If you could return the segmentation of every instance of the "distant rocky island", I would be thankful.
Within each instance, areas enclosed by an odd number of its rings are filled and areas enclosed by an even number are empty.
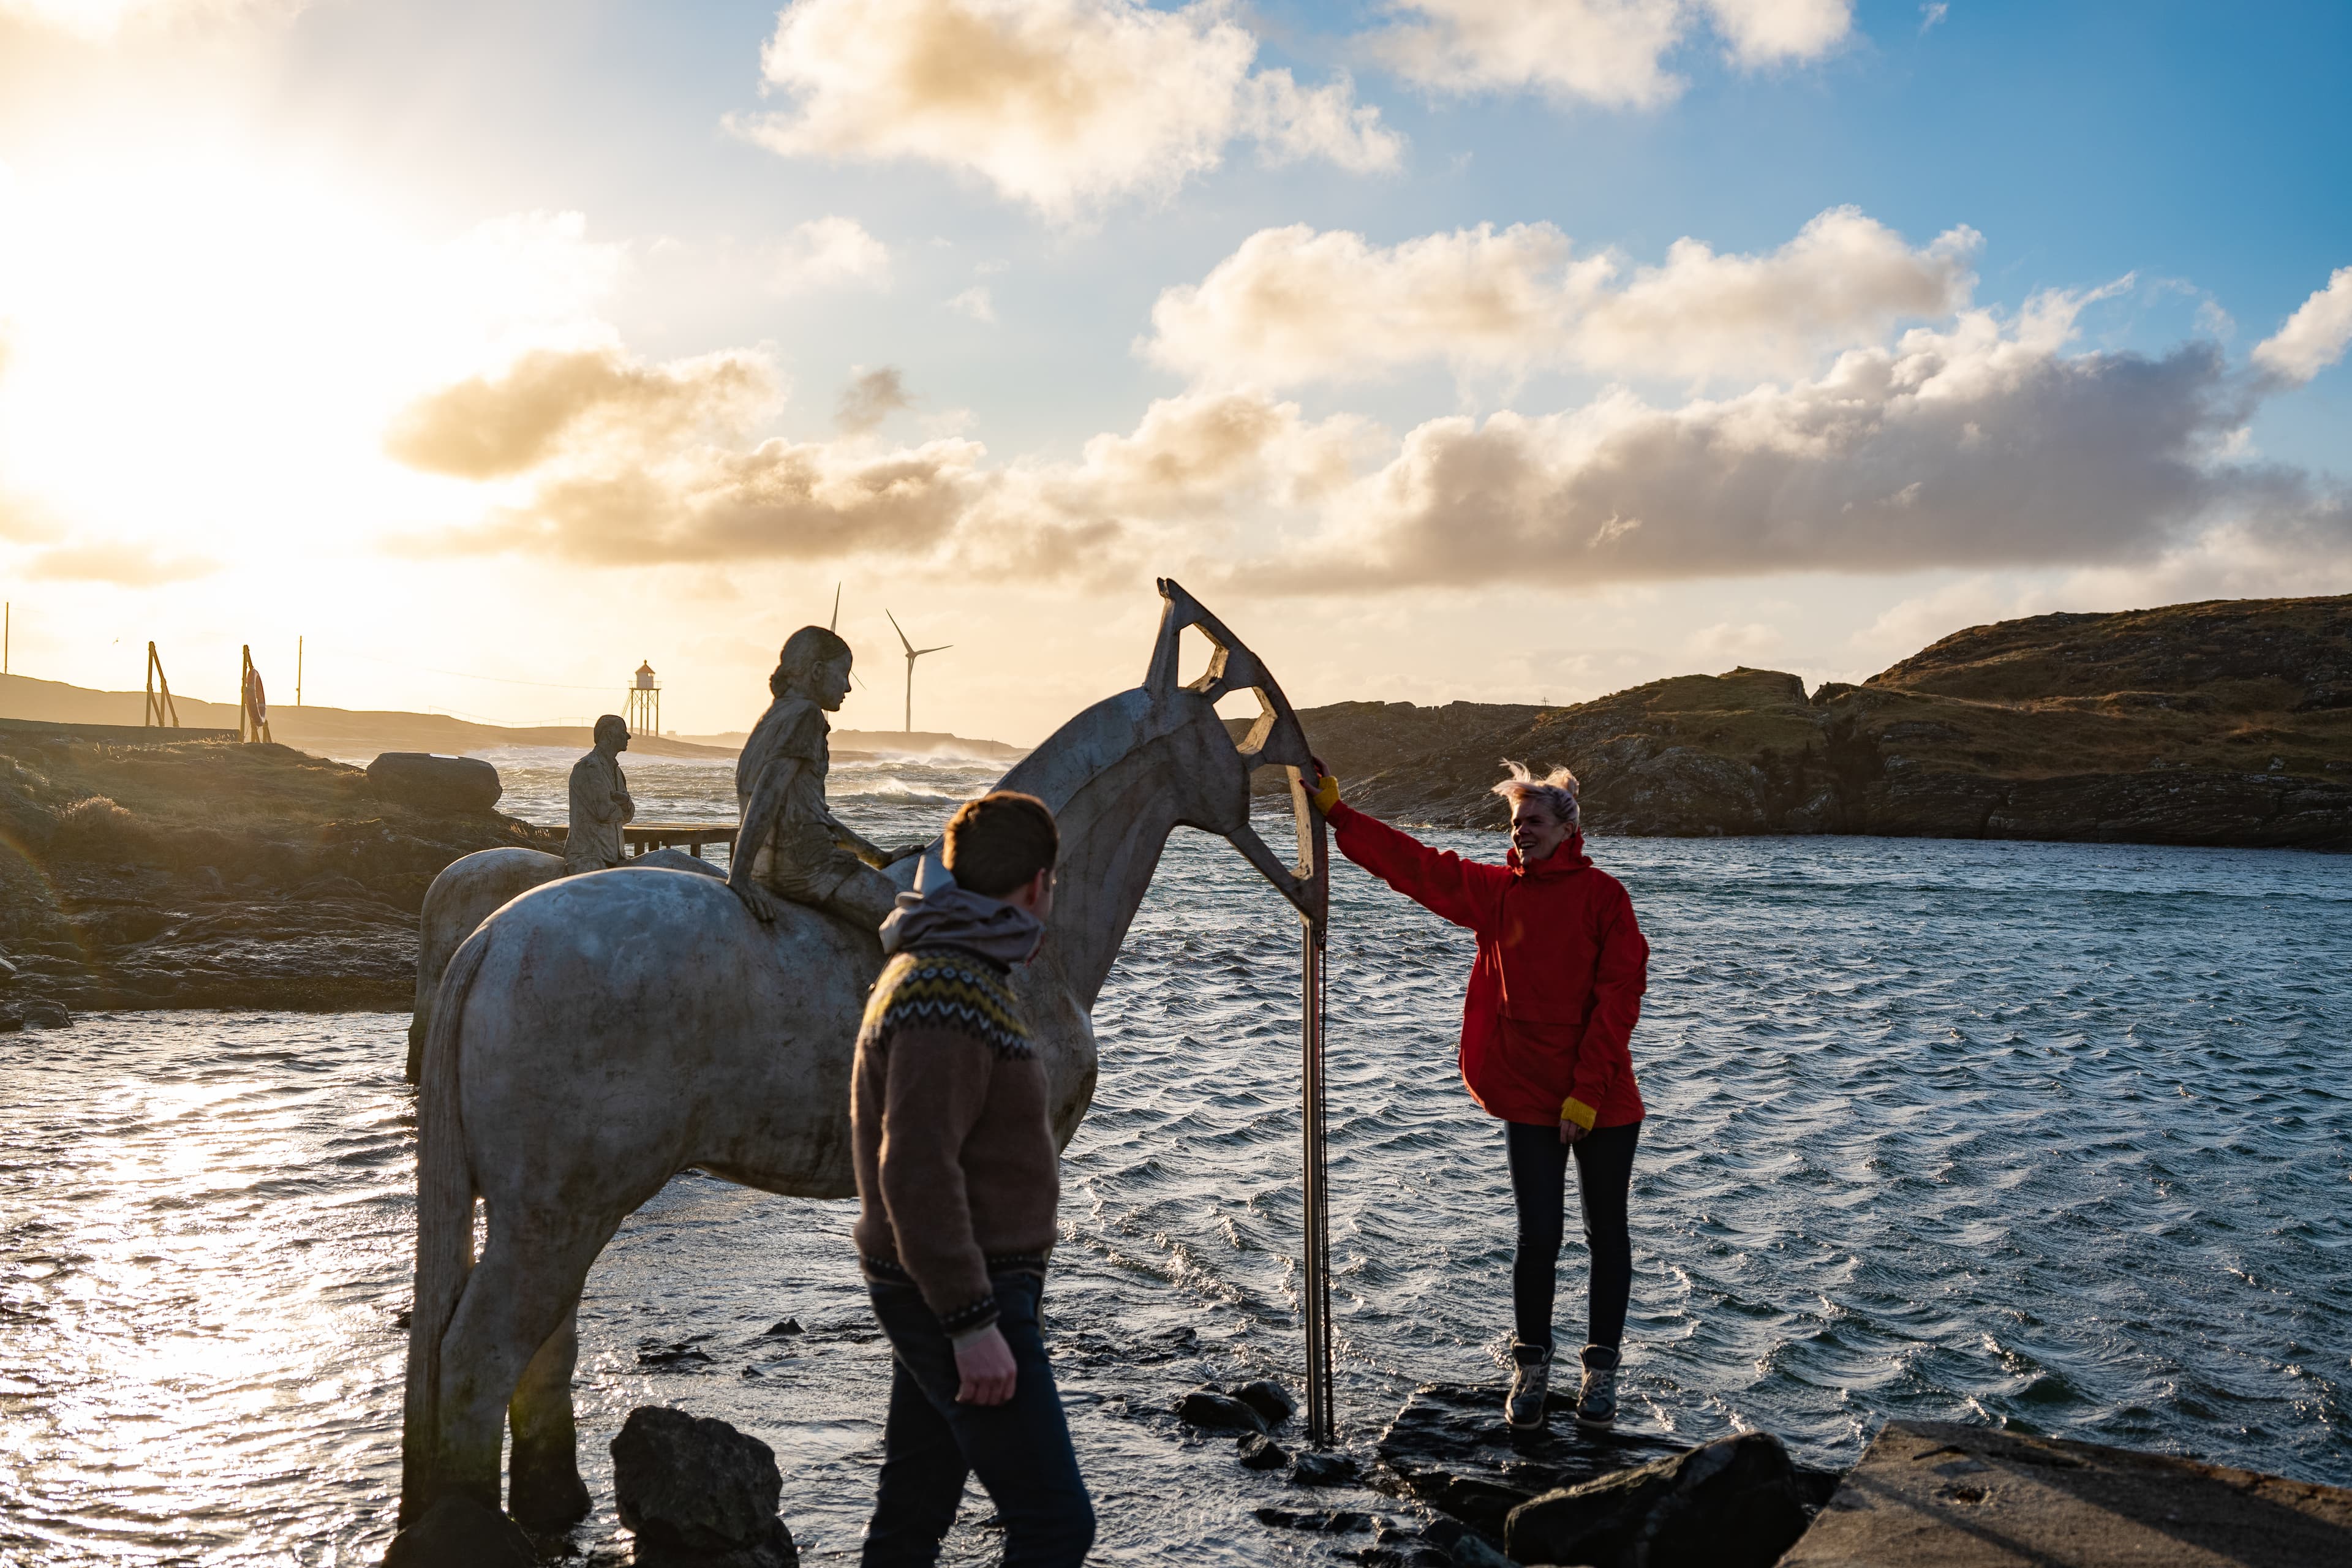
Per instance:
[[[30,724],[0,724],[0,1030],[63,1020],[55,1009],[185,1007],[404,1010],[414,992],[417,913],[431,879],[460,855],[505,845],[559,850],[565,833],[496,813],[387,797],[362,770],[276,745],[200,739],[149,742],[131,730],[113,739]]]
[[[1359,807],[1403,824],[1497,828],[1507,812],[1489,792],[1501,757],[1572,767],[1581,778],[1587,826],[1601,833],[1654,836],[1839,834],[2352,849],[2352,595],[2322,598],[2212,601],[2125,613],[2049,615],[1961,630],[1858,685],[1829,683],[1810,693],[1794,674],[1750,668],[1662,679],[1573,707],[1350,702],[1301,711],[1308,737]]]

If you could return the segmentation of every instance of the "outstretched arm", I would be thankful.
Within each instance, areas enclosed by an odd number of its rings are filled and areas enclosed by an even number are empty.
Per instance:
[[[751,873],[760,847],[766,845],[782,814],[803,764],[800,759],[782,755],[771,760],[761,770],[742,815],[727,883],[761,921],[773,921],[782,910],[783,901],[754,880]]]
[[[1338,847],[1350,859],[1442,918],[1477,931],[1490,928],[1502,891],[1511,878],[1507,868],[1468,861],[1451,852],[1433,849],[1404,833],[1339,801],[1336,783],[1326,774],[1318,779],[1318,804],[1333,827]]]

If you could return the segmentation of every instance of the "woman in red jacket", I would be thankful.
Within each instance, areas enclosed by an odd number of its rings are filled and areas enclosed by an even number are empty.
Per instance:
[[[1458,1065],[1473,1099],[1502,1122],[1517,1217],[1513,1380],[1505,1407],[1511,1426],[1542,1426],[1552,1351],[1556,1261],[1563,1238],[1566,1165],[1574,1153],[1591,1275],[1577,1425],[1589,1430],[1608,1429],[1616,1415],[1615,1381],[1632,1276],[1627,1206],[1631,1168],[1643,1112],[1628,1048],[1645,986],[1648,949],[1623,887],[1583,855],[1575,778],[1563,767],[1538,780],[1518,763],[1505,763],[1511,775],[1494,789],[1511,803],[1513,848],[1501,867],[1433,849],[1339,801],[1337,782],[1318,768],[1316,796],[1346,857],[1433,912],[1476,933],[1476,952],[1464,1011]]]

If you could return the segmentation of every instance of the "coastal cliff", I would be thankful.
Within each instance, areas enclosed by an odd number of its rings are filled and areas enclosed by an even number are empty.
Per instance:
[[[1689,836],[1822,833],[2352,849],[2352,596],[2285,600],[2216,601],[2107,615],[2055,614],[1963,630],[1857,685],[1830,683],[1809,694],[1796,675],[1752,668],[1659,680],[1570,708],[1348,703],[1301,711],[1307,733],[1357,806],[1394,821],[1447,826],[1499,827],[1507,810],[1489,791],[1503,756],[1546,767],[1565,763],[1580,775],[1587,826],[1608,834]]]
[[[108,1007],[406,1008],[414,988],[417,911],[433,877],[462,854],[503,845],[560,849],[563,830],[536,827],[494,811],[431,810],[378,797],[362,771],[276,745],[240,745],[228,741],[116,742],[0,727],[0,1027],[30,1002],[80,1009]]]

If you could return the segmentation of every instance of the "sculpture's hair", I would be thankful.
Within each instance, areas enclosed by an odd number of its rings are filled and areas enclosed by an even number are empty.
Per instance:
[[[1511,775],[1493,786],[1492,793],[1515,804],[1526,799],[1544,803],[1557,819],[1572,826],[1580,826],[1580,783],[1566,766],[1556,767],[1539,779],[1523,763],[1507,759],[1502,763]]]
[[[962,805],[945,830],[944,863],[960,887],[985,897],[1002,899],[1055,866],[1058,856],[1058,831],[1050,810],[1035,795],[999,790]]]
[[[621,716],[608,713],[601,716],[596,720],[593,729],[594,741],[600,743],[605,740],[609,734],[616,733],[625,740],[628,735],[625,720]]]
[[[780,650],[779,662],[769,681],[772,695],[780,698],[797,688],[803,688],[820,664],[852,654],[849,646],[830,629],[813,626],[804,626],[792,635]]]

